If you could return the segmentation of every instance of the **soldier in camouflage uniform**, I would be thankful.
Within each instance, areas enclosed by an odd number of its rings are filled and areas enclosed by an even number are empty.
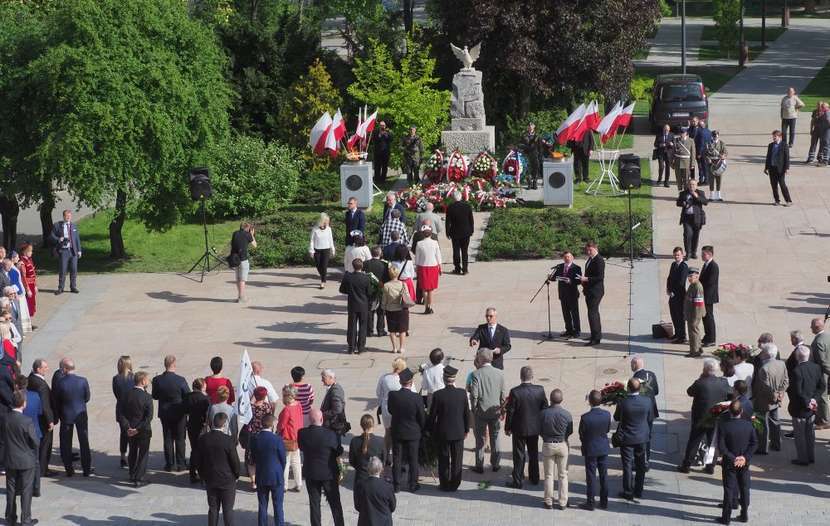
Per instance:
[[[535,123],[530,123],[520,145],[520,149],[527,161],[527,171],[528,189],[537,189],[537,180],[541,172],[542,160],[542,145],[540,136],[535,132]]]
[[[402,139],[403,161],[403,170],[407,176],[407,184],[412,185],[418,182],[420,178],[419,171],[419,167],[423,150],[421,139],[417,134],[417,128],[411,125],[409,135]]]

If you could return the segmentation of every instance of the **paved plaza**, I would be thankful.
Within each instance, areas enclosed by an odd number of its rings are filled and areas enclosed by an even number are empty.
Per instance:
[[[337,292],[337,278],[320,291],[312,266],[292,269],[255,269],[250,277],[250,303],[236,304],[231,272],[212,273],[203,284],[177,274],[83,275],[80,280],[81,295],[51,296],[55,277],[42,279],[36,332],[25,349],[26,365],[35,357],[46,357],[53,368],[60,357],[71,356],[91,385],[90,437],[96,474],[90,478],[59,476],[44,480],[43,497],[34,501],[34,517],[47,525],[111,526],[200,525],[207,523],[205,491],[189,484],[187,474],[164,473],[160,424],[155,420],[148,486],[136,489],[126,484],[127,472],[118,468],[118,438],[111,383],[118,355],[130,354],[136,367],[153,375],[161,372],[163,355],[176,354],[180,373],[190,380],[209,373],[208,362],[213,355],[224,356],[228,376],[236,383],[242,349],[265,365],[264,376],[278,386],[290,380],[290,367],[303,365],[321,400],[320,368],[334,368],[347,395],[347,415],[355,431],[361,414],[376,411],[375,386],[378,376],[390,370],[392,358],[388,339],[370,338],[370,352],[357,356],[345,355],[345,298]],[[655,259],[639,260],[633,270],[633,316],[629,341],[629,268],[626,260],[608,260],[605,297],[602,304],[604,339],[599,347],[582,347],[581,342],[543,341],[540,336],[548,328],[544,290],[532,305],[529,301],[554,261],[475,263],[466,277],[444,274],[433,315],[425,317],[417,306],[411,315],[412,333],[406,356],[411,367],[424,362],[430,349],[441,346],[464,377],[472,368],[473,353],[467,346],[467,338],[490,304],[499,308],[500,322],[510,328],[514,344],[504,363],[509,386],[518,384],[520,367],[531,364],[546,392],[557,387],[565,392],[564,406],[576,417],[587,409],[584,394],[611,381],[628,378],[628,351],[645,354],[647,368],[658,373],[661,420],[655,425],[654,458],[639,505],[613,498],[621,488],[619,458],[615,451],[610,466],[611,502],[608,511],[543,510],[541,485],[518,491],[504,487],[510,470],[510,439],[502,436],[503,469],[478,475],[467,469],[458,493],[440,493],[432,473],[422,473],[423,490],[417,494],[399,493],[395,524],[409,525],[596,524],[673,525],[711,522],[720,512],[716,506],[722,495],[720,473],[680,475],[674,470],[686,441],[690,400],[684,392],[700,371],[701,361],[682,357],[688,348],[652,341],[650,324],[669,317],[663,289],[672,247],[682,243],[674,189],[654,188]],[[788,84],[803,88],[829,54],[830,35],[814,23],[794,19],[791,30],[780,37],[763,56],[711,98],[712,128],[720,130],[733,160],[724,179],[725,202],[709,205],[701,242],[714,245],[721,270],[718,340],[753,343],[761,331],[771,331],[786,355],[788,330],[797,328],[809,333],[809,318],[822,315],[830,298],[825,255],[830,247],[830,171],[798,164],[807,154],[807,117],[800,118],[789,183],[795,207],[774,207],[761,163],[770,131],[778,125],[777,103]],[[787,439],[782,452],[753,460],[752,524],[816,524],[825,519],[826,497],[830,496],[828,432],[818,432],[816,464],[805,469],[791,466],[795,445]],[[584,499],[584,471],[576,437],[571,440],[571,502],[579,505]],[[241,479],[237,495],[238,525],[255,524],[256,496]],[[304,493],[286,493],[285,512],[289,524],[308,524],[308,499]],[[356,524],[349,474],[341,489],[347,524]],[[637,137],[634,150],[649,159],[652,138]],[[563,331],[558,304],[552,289],[553,331]],[[472,465],[472,435],[466,440],[465,466]],[[331,516],[323,504],[324,524],[331,524]]]

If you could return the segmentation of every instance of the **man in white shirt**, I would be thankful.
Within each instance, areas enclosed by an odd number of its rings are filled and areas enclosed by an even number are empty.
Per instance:
[[[277,402],[280,399],[271,382],[266,379],[262,378],[263,366],[258,360],[251,363],[255,387],[265,387],[268,393],[267,396],[268,400],[273,404]]]
[[[424,400],[425,407],[429,408],[432,396],[436,391],[445,388],[443,375],[444,367],[443,361],[444,359],[444,354],[441,348],[435,348],[429,354],[430,363],[425,363],[420,366],[420,371],[422,375],[422,380],[420,393]]]

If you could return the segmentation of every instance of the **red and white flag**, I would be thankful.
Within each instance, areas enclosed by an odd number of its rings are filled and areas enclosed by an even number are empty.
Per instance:
[[[336,157],[338,152],[338,146],[339,142],[345,134],[346,130],[345,125],[339,108],[332,121],[326,136],[324,149],[328,151],[332,157]]]
[[[569,139],[571,134],[579,123],[585,113],[586,109],[585,105],[583,102],[579,107],[571,113],[556,131],[557,137],[557,142],[561,145],[565,144]]]
[[[316,155],[323,155],[325,152],[326,141],[332,124],[332,119],[329,113],[325,112],[315,124],[311,130],[310,135],[309,144]]]
[[[366,139],[373,130],[375,126],[377,115],[377,109],[375,112],[364,120],[360,120],[355,133],[349,138],[348,145],[350,149],[354,149],[354,147],[358,142]]]
[[[615,123],[622,110],[622,104],[620,100],[603,118],[597,127],[597,131],[600,135],[601,142],[604,143],[616,133],[616,128]]]
[[[592,101],[587,107],[581,119],[570,135],[570,139],[578,142],[581,141],[586,133],[591,133],[599,122],[598,106],[596,102]]]
[[[630,104],[623,109],[617,119],[617,127],[626,127],[630,126],[636,101]]]

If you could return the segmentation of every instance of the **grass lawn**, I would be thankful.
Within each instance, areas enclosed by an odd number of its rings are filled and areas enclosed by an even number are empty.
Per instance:
[[[780,22],[780,18],[772,19],[768,17],[766,31],[766,41],[771,42],[775,40],[785,32],[787,28],[781,28],[780,25],[774,25]],[[761,27],[744,27],[745,39],[750,42],[755,41],[759,42],[762,40],[761,33]],[[701,40],[717,40],[718,36],[714,26],[705,26],[702,33]]]
[[[818,72],[818,74],[799,95],[805,106],[801,111],[809,113],[814,110],[818,101],[830,101],[830,61]]]
[[[737,62],[738,58],[738,53],[737,49],[728,56],[722,51],[718,45],[703,45],[699,48],[698,59],[702,60],[733,59]],[[749,61],[753,60],[759,56],[763,52],[763,48],[759,45],[757,46],[750,46],[749,51]]]

